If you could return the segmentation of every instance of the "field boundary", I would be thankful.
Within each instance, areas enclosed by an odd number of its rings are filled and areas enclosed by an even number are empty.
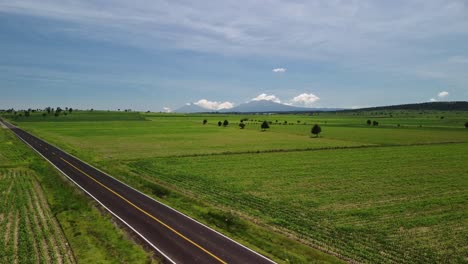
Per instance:
[[[374,144],[353,146],[340,146],[332,147],[310,148],[304,148],[282,149],[259,150],[255,151],[231,151],[215,153],[186,154],[177,155],[159,156],[155,156],[146,159],[165,158],[174,158],[197,157],[212,156],[235,155],[255,154],[276,153],[301,152],[318,151],[344,150],[347,149],[359,149],[376,148],[399,147],[424,146],[437,145],[460,144],[468,143],[468,142],[464,141],[449,141],[445,142],[420,143],[404,144],[388,144],[378,145]],[[142,160],[140,159],[120,159],[121,161],[125,161],[129,162],[133,161]]]

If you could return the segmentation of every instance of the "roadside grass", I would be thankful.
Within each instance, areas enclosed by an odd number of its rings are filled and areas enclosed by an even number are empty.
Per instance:
[[[5,129],[0,129],[0,192],[2,196],[0,210],[0,263],[30,263],[34,262],[47,263],[73,263],[77,261],[81,263],[142,263],[155,261],[140,247],[136,245],[129,239],[124,231],[114,225],[110,216],[101,213],[90,199],[80,192],[62,175],[20,141],[9,131]]]

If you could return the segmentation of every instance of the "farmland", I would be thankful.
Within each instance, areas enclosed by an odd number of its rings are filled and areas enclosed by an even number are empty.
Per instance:
[[[75,263],[74,257],[68,244],[56,220],[53,216],[44,197],[43,193],[32,172],[27,170],[17,169],[2,169],[0,172],[0,190],[3,194],[0,212],[1,236],[4,244],[0,248],[3,263],[31,263],[35,262],[50,263]]]
[[[463,262],[467,259],[468,215],[468,171],[466,167],[468,140],[468,131],[462,126],[468,119],[466,112],[409,111],[376,112],[309,115],[187,115],[153,114],[119,113],[112,112],[105,118],[105,113],[79,112],[66,116],[44,118],[38,114],[29,118],[19,118],[14,121],[21,127],[105,170],[128,183],[267,254],[278,261],[291,262],[335,261],[316,252],[311,248],[316,248],[344,259],[362,262]],[[311,137],[310,128],[315,123],[322,125],[321,137]],[[271,121],[270,128],[267,132],[260,132],[260,123],[264,120]],[[379,126],[367,126],[367,119],[378,120]],[[246,129],[239,129],[240,119],[245,119]],[[217,122],[225,120],[231,125],[218,127]],[[283,235],[299,242],[289,242]],[[207,119],[208,123],[202,126],[202,119]],[[219,218],[230,219],[224,224]],[[274,246],[283,245],[283,251]],[[77,113],[81,117],[69,118]]]
[[[119,261],[130,262],[145,262],[152,259],[138,246],[125,237],[124,232],[114,226],[109,216],[102,215],[92,203],[62,176],[13,135],[10,131],[0,128],[0,263],[114,263]]]

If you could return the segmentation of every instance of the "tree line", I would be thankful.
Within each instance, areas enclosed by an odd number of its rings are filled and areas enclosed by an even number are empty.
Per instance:
[[[311,129],[311,134],[315,136],[317,138],[322,131],[320,125],[316,124],[315,123]],[[270,127],[271,121],[269,122],[265,120],[261,123],[260,127],[262,132],[267,131]],[[228,120],[223,120],[225,121],[218,121],[217,123],[218,127],[222,127],[220,126],[226,127],[230,124]],[[247,119],[241,119],[239,125],[240,129],[244,129],[247,125],[243,122],[249,120]],[[202,121],[203,126],[204,124],[205,126],[208,122],[207,118]],[[287,121],[284,122],[287,123]],[[297,122],[300,123],[300,121]]]

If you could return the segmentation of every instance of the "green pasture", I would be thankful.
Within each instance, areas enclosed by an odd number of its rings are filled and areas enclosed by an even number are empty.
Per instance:
[[[324,113],[293,115],[162,114],[158,113],[144,113],[136,115],[131,122],[127,118],[128,113],[111,113],[106,119],[94,112],[81,112],[81,120],[64,120],[60,122],[37,119],[24,122],[20,119],[12,120],[19,126],[88,161],[143,191],[185,212],[281,262],[306,263],[335,261],[316,252],[315,248],[347,260],[367,262],[430,263],[437,262],[462,263],[467,259],[468,173],[467,165],[468,129],[463,128],[468,119],[468,112],[410,111]],[[313,124],[319,124],[323,131],[318,138],[312,137],[310,130]],[[268,131],[262,132],[259,125],[265,120],[271,123]],[[230,123],[227,127],[218,127],[217,122],[226,120]],[[367,119],[379,122],[379,126],[367,126]],[[241,118],[246,125],[245,130],[238,127]],[[67,119],[71,115],[55,117]],[[218,219],[230,219],[227,223]]]
[[[300,152],[203,156],[203,157],[158,158],[129,162],[127,166],[132,171],[153,177],[155,182],[162,182],[168,189],[175,189],[214,204],[235,209],[276,227],[292,231],[299,237],[320,245],[349,258],[366,262],[384,262],[387,258],[399,262],[462,262],[466,253],[468,214],[466,202],[468,198],[468,169],[465,164],[468,159],[467,143],[462,144],[311,151]]]

